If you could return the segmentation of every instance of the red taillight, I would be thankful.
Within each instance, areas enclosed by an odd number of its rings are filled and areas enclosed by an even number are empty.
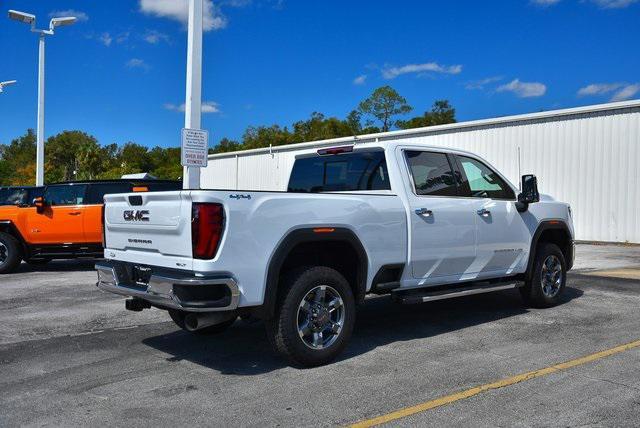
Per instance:
[[[206,203],[194,203],[192,209],[192,238],[193,258],[200,259],[212,259],[214,258],[221,239],[224,225],[224,212],[222,204]]]
[[[106,248],[106,239],[105,212],[105,206],[103,201],[103,204],[101,208],[101,217],[102,237],[102,244],[103,248]]]

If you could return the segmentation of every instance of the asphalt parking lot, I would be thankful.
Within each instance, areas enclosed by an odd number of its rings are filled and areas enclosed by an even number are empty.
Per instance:
[[[164,312],[154,309],[135,314],[124,310],[124,299],[97,291],[91,262],[56,262],[37,272],[24,265],[19,273],[0,277],[0,426],[136,425],[287,426],[346,425],[392,413],[396,417],[389,425],[471,426],[638,426],[640,422],[640,267],[640,247],[579,245],[575,270],[570,273],[564,304],[547,310],[524,309],[516,292],[504,292],[412,306],[394,305],[387,297],[371,298],[361,308],[351,344],[340,360],[325,367],[303,370],[290,367],[271,353],[261,323],[239,322],[218,337],[198,337],[179,330]],[[610,354],[599,354],[571,366],[537,372],[536,376],[513,377],[631,343],[637,344]],[[439,406],[419,412],[411,406],[438,401]],[[511,379],[479,393],[471,388]],[[475,394],[451,395],[469,390]]]

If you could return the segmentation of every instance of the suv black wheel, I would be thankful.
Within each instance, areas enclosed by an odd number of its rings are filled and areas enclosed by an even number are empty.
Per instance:
[[[22,259],[22,253],[19,242],[11,235],[0,231],[0,274],[4,274],[14,272],[20,264]]]
[[[352,290],[345,278],[337,271],[328,267],[306,267],[295,271],[286,277],[282,284],[274,318],[266,322],[267,334],[276,351],[297,365],[310,367],[325,364],[336,358],[346,346],[351,335],[355,321],[355,302]]]
[[[218,324],[202,328],[197,330],[191,331],[186,328],[185,323],[185,318],[187,314],[183,311],[177,310],[168,310],[169,314],[171,318],[177,326],[184,330],[197,335],[213,335],[221,333],[228,329],[232,324],[236,321],[237,317],[228,320]]]
[[[562,252],[557,245],[550,243],[544,243],[539,247],[535,257],[531,279],[520,289],[521,294],[526,304],[539,308],[544,308],[557,305],[560,301],[566,285],[566,263]]]

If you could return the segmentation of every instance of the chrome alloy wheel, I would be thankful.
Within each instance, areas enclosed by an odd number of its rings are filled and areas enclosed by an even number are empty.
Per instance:
[[[333,344],[339,336],[342,330],[345,319],[345,312],[344,303],[339,293],[332,287],[325,285],[320,285],[309,291],[304,297],[300,303],[297,313],[297,324],[298,334],[306,346],[315,350],[325,349]]]
[[[549,255],[543,262],[541,276],[541,284],[544,295],[549,298],[555,297],[559,292],[562,282],[563,271],[561,262],[557,256],[553,255]]]
[[[9,256],[8,251],[8,249],[4,243],[0,242],[0,265],[4,264],[7,260]]]

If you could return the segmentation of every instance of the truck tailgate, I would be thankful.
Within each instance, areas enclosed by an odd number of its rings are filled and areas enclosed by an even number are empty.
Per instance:
[[[173,268],[192,269],[192,249],[190,224],[191,218],[190,192],[172,191],[174,192],[161,192],[107,195],[105,199],[105,257],[112,259]]]

